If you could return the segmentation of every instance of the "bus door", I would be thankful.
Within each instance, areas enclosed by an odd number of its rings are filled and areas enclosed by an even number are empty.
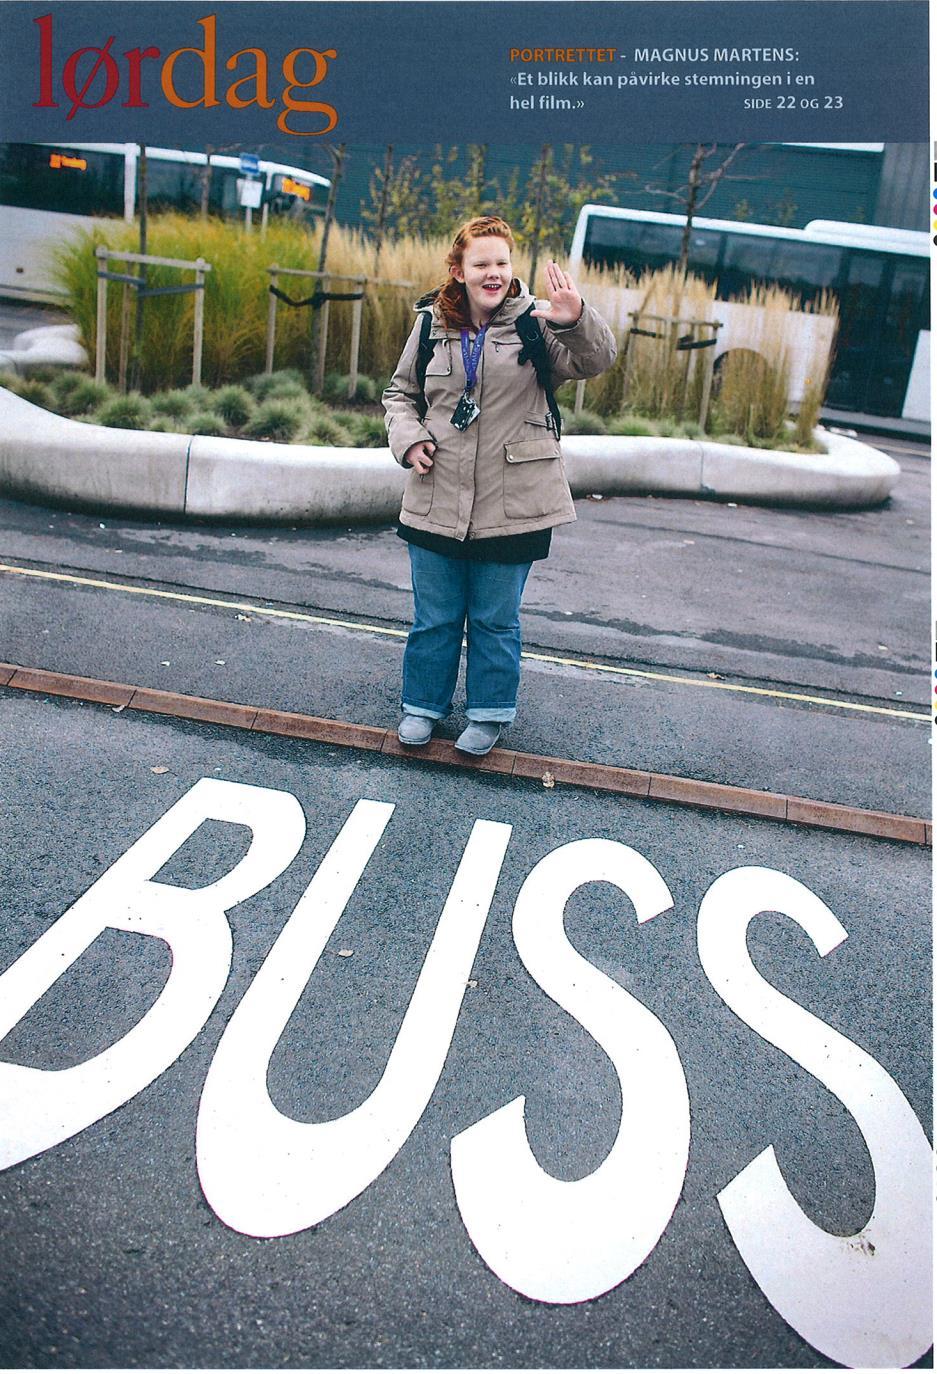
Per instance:
[[[928,259],[894,258],[892,264],[878,365],[873,370],[871,399],[878,403],[870,406],[874,413],[885,413],[902,416],[912,366],[920,332],[928,329],[929,265]]]

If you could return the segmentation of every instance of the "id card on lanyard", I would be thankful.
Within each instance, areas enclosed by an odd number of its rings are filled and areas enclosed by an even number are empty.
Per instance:
[[[472,346],[469,345],[469,331],[465,327],[461,331],[461,346],[466,379],[465,388],[451,419],[451,425],[464,432],[480,414],[480,408],[471,395],[476,383],[478,367],[481,356],[487,329],[487,325],[480,329]]]

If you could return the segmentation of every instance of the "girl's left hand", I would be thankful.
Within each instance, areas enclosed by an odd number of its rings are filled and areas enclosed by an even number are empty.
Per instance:
[[[545,275],[550,305],[548,310],[533,309],[532,316],[545,318],[551,324],[562,326],[572,325],[578,321],[581,315],[583,306],[582,299],[570,275],[562,270],[554,260],[547,263]]]

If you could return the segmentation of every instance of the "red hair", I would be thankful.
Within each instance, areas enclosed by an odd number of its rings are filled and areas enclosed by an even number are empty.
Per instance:
[[[457,231],[446,260],[451,273],[434,298],[447,328],[464,328],[472,326],[467,293],[464,285],[452,275],[453,268],[461,268],[465,251],[472,240],[485,237],[499,237],[505,240],[513,251],[515,245],[512,231],[504,220],[496,216],[480,216],[465,222]],[[507,292],[508,297],[517,296],[521,291],[515,279]]]

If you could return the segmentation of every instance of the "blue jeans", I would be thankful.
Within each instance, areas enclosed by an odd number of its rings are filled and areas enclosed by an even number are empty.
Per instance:
[[[414,601],[414,621],[404,653],[402,707],[405,713],[439,720],[449,713],[457,680],[464,627],[467,645],[466,695],[468,719],[508,723],[514,719],[520,672],[521,639],[519,613],[522,595],[531,564],[492,563],[453,559],[409,543]]]

